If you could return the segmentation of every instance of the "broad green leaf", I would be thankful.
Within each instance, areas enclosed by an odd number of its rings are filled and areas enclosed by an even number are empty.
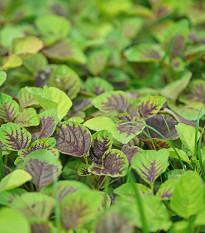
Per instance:
[[[12,172],[3,178],[1,182],[0,183],[0,191],[13,189],[20,186],[25,183],[31,180],[32,178],[29,173],[28,173],[23,170],[22,170],[19,169]]]
[[[66,231],[73,229],[74,229],[83,225],[90,222],[91,220],[95,219],[98,212],[98,209],[100,205],[103,198],[103,197],[99,192],[93,191],[83,191],[85,192],[80,192],[71,194],[66,197],[62,202],[60,205],[60,214],[62,222],[62,224]]]
[[[86,62],[86,58],[79,46],[72,41],[66,40],[62,40],[49,47],[48,47],[43,50],[43,54],[47,57],[53,60],[64,62],[68,62],[67,61],[79,64],[85,64]]]
[[[115,189],[114,188],[114,193],[121,196],[134,196],[135,194],[133,188],[133,187],[130,183],[126,183],[126,184],[121,185]],[[142,184],[138,183],[133,184],[136,186],[137,186],[140,197],[141,196],[148,194],[151,194],[151,189]]]
[[[70,30],[70,22],[64,17],[58,15],[54,15],[54,14],[52,15],[44,15],[39,17],[35,20],[35,24],[40,34],[43,35],[43,39],[45,38],[45,41],[46,43],[49,38],[49,37],[53,38],[53,42],[57,41],[57,40],[66,38],[67,37]],[[48,38],[46,38],[47,35]]]
[[[32,94],[38,103],[46,110],[52,108],[56,108],[58,113],[58,117],[59,121],[63,119],[63,118],[67,113],[71,107],[72,105],[72,103],[69,97],[62,91],[54,87],[49,87],[45,86],[42,90],[42,88],[34,88],[36,87],[31,88],[27,87],[27,91]]]
[[[87,65],[88,69],[92,75],[97,75],[101,73],[105,68],[108,62],[109,54],[110,53],[106,50],[105,49],[101,50],[95,50],[89,54],[87,62]]]
[[[0,229],[0,233],[30,233],[30,228],[29,223],[23,215],[18,211],[8,208],[2,208],[0,211],[0,223],[1,227]]]
[[[107,81],[99,77],[95,77],[93,78],[89,78],[86,80],[85,87],[87,92],[92,93],[96,95],[99,95],[105,92],[111,91],[113,90],[113,86]]]
[[[187,86],[188,85],[192,75],[193,74],[189,71],[185,71],[184,75],[181,78],[181,79],[175,81],[165,86],[160,92],[164,97],[169,98],[175,101]]]
[[[204,220],[205,212],[205,206],[203,206],[199,212],[199,214],[198,212],[195,220],[194,223],[195,226],[204,226],[205,224],[205,218]]]
[[[143,150],[139,147],[135,146],[131,146],[125,145],[124,147],[123,145],[122,151],[126,156],[128,160],[129,164],[131,164],[132,159],[136,153],[140,152],[141,151]]]
[[[104,154],[102,158],[102,166],[93,165],[87,170],[91,173],[97,175],[103,175],[113,177],[118,177],[127,175],[128,161],[125,155],[119,150],[115,149],[111,149]]]
[[[128,49],[125,53],[126,57],[129,62],[160,62],[160,61],[162,57],[162,51],[160,51],[160,47],[158,45],[154,44],[146,44],[140,43],[142,44],[132,46],[132,47]]]
[[[195,146],[195,133],[196,129],[193,127],[188,125],[182,124],[184,123],[180,123],[174,127],[176,128],[176,129],[180,139],[182,143],[185,147],[187,149],[192,153],[192,155],[194,154]],[[199,139],[200,135],[199,131],[197,134],[197,140]]]
[[[25,149],[28,147],[31,140],[31,134],[25,129],[17,125],[9,123],[2,125],[0,129],[0,136],[2,143],[6,145],[7,150],[16,151],[20,150],[21,149]]]
[[[177,179],[168,179],[170,180],[166,180],[164,183],[163,182],[160,186],[159,190],[158,190],[156,195],[160,197],[163,200],[169,200],[171,197],[173,193],[175,187],[178,181]]]
[[[26,218],[30,219],[34,218],[48,220],[49,217],[53,208],[54,208],[54,204],[55,202],[53,198],[41,193],[37,193],[28,192],[30,193],[25,193],[15,198],[11,205],[12,208],[17,210],[21,212]]]
[[[103,131],[98,131],[97,133],[93,134],[93,138],[91,147],[89,153],[89,159],[90,159],[96,164],[100,166],[102,165],[102,159],[103,155],[111,149],[113,140],[112,137],[111,133],[105,130],[101,130]]]
[[[165,149],[163,149],[158,151],[150,151],[148,150],[137,153],[132,159],[132,168],[136,170],[142,179],[152,187],[153,187],[155,180],[165,171],[169,164],[168,161],[169,155],[169,151]]]
[[[34,108],[26,108],[28,109],[24,109],[21,113],[20,112],[15,121],[15,123],[23,127],[25,127],[36,126],[40,124],[39,116],[37,114]]]
[[[166,101],[166,98],[158,96],[152,96],[150,97],[146,97],[140,102],[138,106],[139,110],[139,113],[141,117],[146,119],[147,118],[151,117],[157,114],[162,107]]]
[[[6,70],[18,67],[22,65],[22,61],[19,55],[15,54],[13,54],[9,56],[4,59],[2,63],[1,68],[4,70]]]
[[[20,195],[23,195],[21,194],[28,192],[25,189],[21,188],[17,188],[13,189],[5,191],[1,191],[0,194],[0,203],[1,205],[10,207],[10,205],[15,198]]]
[[[94,98],[93,103],[95,107],[104,112],[114,111],[116,110],[120,110],[125,111],[127,107],[128,103],[128,98],[126,93],[121,91],[111,91],[102,94]]]
[[[12,40],[11,49],[11,53],[14,54],[18,55],[23,58],[29,57],[29,56],[34,54],[36,53],[43,48],[43,42],[39,39],[37,37],[31,36],[28,36],[24,37],[16,38]]]
[[[175,150],[174,149],[172,148],[167,149],[170,151],[170,158],[178,159],[179,161],[178,154],[179,156],[181,159],[183,161],[187,163],[191,163],[191,161],[187,155],[186,152],[177,148],[175,148]],[[178,156],[175,151],[176,149],[176,152],[177,150]]]
[[[0,88],[6,80],[7,76],[6,72],[0,70]]]
[[[36,140],[43,138],[47,138],[51,136],[53,133],[55,129],[58,122],[57,111],[54,109],[50,109],[46,110],[39,115],[40,123],[38,126],[33,126],[26,129],[31,133],[33,139]]]
[[[187,219],[193,215],[197,214],[200,210],[204,204],[204,185],[200,176],[196,173],[191,171],[187,171],[184,175],[182,175],[180,179],[179,179],[173,192],[170,205],[171,205],[171,209],[178,215],[183,218]]]
[[[52,86],[59,88],[61,90],[62,90],[67,93],[68,96],[72,99],[74,99],[77,95],[80,90],[80,79],[76,72],[75,71],[65,65],[59,65],[53,72],[50,77],[49,81],[49,85]]]
[[[91,144],[91,135],[88,129],[84,126],[80,124],[73,122],[68,121],[62,123],[57,126],[56,133],[55,132],[54,137],[56,140],[56,148],[62,152],[63,153],[70,155],[79,157],[84,156],[86,156],[90,148]]]
[[[28,92],[26,87],[22,88],[21,88],[18,93],[18,97],[20,105],[21,108],[23,109],[29,107],[35,106],[39,104],[38,103],[32,94]]]
[[[12,122],[17,115],[19,111],[19,106],[16,101],[15,101],[11,99],[7,99],[9,100],[1,101],[0,104],[0,119],[4,120],[6,122]]]
[[[54,156],[52,152],[47,150],[41,150],[39,151],[35,151],[33,152],[29,155],[27,157],[24,161],[23,166],[22,168],[29,173],[32,177],[32,181],[35,185],[38,191],[52,183],[60,174],[62,168],[61,164],[56,156]]]

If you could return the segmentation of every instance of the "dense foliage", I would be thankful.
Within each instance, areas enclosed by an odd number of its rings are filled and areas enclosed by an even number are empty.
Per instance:
[[[205,110],[205,1],[189,0],[64,0],[25,1],[0,0],[0,156],[0,233],[112,233],[157,232],[184,233],[205,232],[205,157],[204,134]]]

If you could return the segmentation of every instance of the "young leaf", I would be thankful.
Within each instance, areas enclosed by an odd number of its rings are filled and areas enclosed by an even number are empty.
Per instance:
[[[72,105],[72,103],[69,97],[62,91],[54,87],[50,87],[44,86],[44,88],[37,88],[33,87],[31,88],[27,87],[27,91],[32,94],[41,107],[45,109],[46,110],[52,108],[53,108],[57,109],[59,121],[63,119],[63,118],[67,113],[71,107]]]
[[[194,154],[195,144],[195,139],[194,134],[195,136],[195,131],[196,129],[194,127],[181,123],[175,126],[175,127],[182,143],[192,154],[192,155]],[[200,135],[199,131],[197,134],[197,140],[199,139]]]
[[[102,94],[96,97],[95,98],[93,102],[94,106],[100,110],[104,112],[106,112],[118,110],[125,111],[128,105],[128,99],[127,94],[121,91],[111,91]]]
[[[0,129],[0,136],[2,143],[6,145],[7,150],[16,151],[23,149],[25,149],[29,146],[31,139],[31,134],[25,129],[17,125],[9,123],[2,125]]]
[[[0,229],[0,233],[10,233],[15,231],[15,233],[30,233],[30,228],[29,223],[23,215],[18,211],[14,210],[10,208],[5,208],[5,207],[0,209],[0,223],[1,227]]]
[[[96,164],[100,166],[102,166],[102,158],[105,153],[111,149],[113,140],[112,137],[112,136],[108,131],[104,130],[100,131],[99,131],[93,135],[93,139],[91,147],[89,153],[89,159],[90,159]]]
[[[171,197],[173,193],[175,187],[178,181],[177,179],[170,179],[168,180],[167,180],[163,183],[161,185],[156,195],[160,197],[163,200],[169,200]]]
[[[35,185],[38,191],[52,183],[60,174],[62,167],[57,157],[54,156],[51,151],[46,150],[42,150],[40,151],[35,151],[30,154],[24,161],[22,168],[29,173],[32,177],[32,181]]]
[[[123,145],[122,151],[126,156],[128,160],[129,164],[131,164],[132,159],[136,153],[140,152],[141,151],[143,150],[139,147],[135,146],[131,146],[131,147],[127,145],[125,145],[124,147]]]
[[[26,108],[28,109],[24,109],[17,117],[15,121],[15,123],[23,127],[27,127],[40,125],[39,124],[40,122],[39,117],[36,112],[35,109],[31,108]]]
[[[19,106],[16,101],[15,101],[11,99],[11,100],[0,101],[0,119],[2,119],[6,122],[12,122],[17,115],[19,111]]]
[[[150,150],[140,152],[135,155],[132,160],[132,168],[136,170],[142,179],[152,187],[153,187],[155,180],[165,171],[169,164],[168,161],[169,155],[169,151],[165,150],[167,149],[162,149],[157,152],[155,151],[148,151]]]
[[[49,86],[53,86],[58,88],[61,90],[62,90],[67,93],[70,98],[73,99],[75,98],[80,90],[80,79],[78,75],[72,69],[65,65],[59,65],[53,72],[50,77],[49,82]]]
[[[12,208],[17,210],[21,212],[25,217],[29,219],[34,218],[48,220],[49,217],[54,206],[54,202],[55,203],[53,198],[41,193],[35,193],[29,192],[31,193],[25,193],[15,198],[11,205]]]
[[[5,177],[4,177],[0,183],[0,192],[4,190],[8,190],[13,189],[20,186],[25,183],[31,180],[33,178],[28,173],[23,170],[22,170],[19,169],[12,172]]]
[[[170,206],[171,204],[171,209],[179,216],[187,219],[193,215],[197,214],[201,208],[204,204],[204,185],[201,178],[196,172],[189,171],[182,175],[181,177],[177,183],[173,193],[172,196]]]
[[[102,159],[102,165],[101,167],[93,165],[87,170],[93,174],[98,175],[103,175],[113,177],[117,177],[124,176],[127,174],[128,162],[126,156],[120,151],[116,149],[112,149],[107,152],[104,155]]]
[[[102,201],[103,196],[98,192],[94,191],[85,191],[83,192],[74,193],[72,194],[67,196],[62,202],[60,206],[60,214],[63,226],[66,231],[79,227],[86,223],[90,222],[92,219],[96,218],[96,215],[98,211],[98,209]]]
[[[140,102],[138,106],[139,110],[139,113],[141,117],[146,119],[147,118],[151,117],[157,114],[162,107],[166,101],[166,98],[158,96],[152,96],[150,97],[146,97]]]
[[[84,126],[80,124],[68,121],[64,122],[57,126],[56,133],[55,131],[54,137],[56,140],[56,145],[57,149],[61,151],[61,152],[69,155],[78,156],[76,157],[86,156],[90,148],[91,144],[91,135],[88,129]]]
[[[39,115],[40,123],[38,126],[32,126],[26,129],[31,133],[33,140],[38,140],[38,139],[50,137],[53,133],[55,129],[58,122],[58,120],[57,113],[55,109],[49,109],[43,112]]]
[[[32,107],[33,106],[38,105],[38,103],[32,94],[28,92],[26,87],[22,88],[21,88],[18,93],[18,98],[20,105],[21,108],[24,109],[28,107]]]
[[[3,60],[1,68],[4,70],[6,70],[18,67],[22,65],[22,59],[20,58],[21,57],[15,54],[12,55],[8,56]]]

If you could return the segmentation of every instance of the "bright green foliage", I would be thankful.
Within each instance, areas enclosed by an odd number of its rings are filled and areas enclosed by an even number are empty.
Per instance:
[[[17,117],[15,121],[15,123],[19,125],[24,127],[35,126],[39,125],[40,122],[39,117],[36,112],[33,108],[26,108],[28,109],[24,109]]]
[[[4,120],[6,122],[12,122],[15,118],[17,115],[19,111],[19,106],[16,101],[15,101],[11,99],[7,99],[5,98],[4,100],[3,98],[1,102],[0,100],[0,119]]]
[[[17,170],[16,170],[7,175],[0,183],[0,191],[13,189],[20,186],[25,183],[31,180],[33,178],[28,173],[23,170],[19,170],[21,169]]]
[[[172,195],[171,202],[171,207],[174,212],[178,215],[186,219],[198,213],[201,208],[203,207],[204,201],[204,185],[201,178],[200,177],[197,173],[190,171],[188,171],[181,177],[177,183]]]
[[[1,68],[4,70],[11,69],[9,68],[14,68],[18,67],[22,65],[22,61],[19,55],[14,54],[12,55],[11,55],[5,58],[2,64]]]
[[[6,74],[4,71],[0,71],[0,88],[2,85],[6,80],[7,75]]]

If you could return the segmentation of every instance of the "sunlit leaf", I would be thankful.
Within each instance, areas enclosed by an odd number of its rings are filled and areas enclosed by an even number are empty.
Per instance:
[[[12,55],[11,55],[5,58],[2,63],[1,67],[3,70],[7,70],[9,69],[18,67],[22,65],[22,61],[20,57],[21,56],[19,56],[15,54],[14,54]]]
[[[178,180],[176,179],[168,179],[170,180],[166,180],[165,182],[161,184],[159,189],[156,195],[160,197],[163,200],[169,200],[171,197],[173,193],[173,191],[176,185]]]
[[[21,108],[31,107],[37,105],[38,105],[38,103],[32,94],[27,91],[26,87],[22,88],[21,88],[18,93],[18,97]]]
[[[6,80],[7,76],[7,75],[4,71],[0,71],[0,88]]]
[[[39,117],[36,112],[35,109],[31,108],[26,108],[28,109],[24,109],[17,117],[15,121],[15,123],[23,127],[35,126],[39,125],[40,122]]]
[[[11,99],[5,100],[7,99],[3,100],[3,98],[1,102],[0,100],[0,119],[2,119],[6,122],[12,122],[17,115],[19,111],[19,106],[16,101],[15,101]]]
[[[169,151],[165,150],[167,149],[162,149],[157,152],[155,151],[150,151],[148,150],[137,153],[132,159],[132,168],[136,170],[142,179],[152,187],[156,179],[165,171],[169,164],[168,161],[169,155]]]
[[[91,144],[91,135],[88,129],[84,126],[74,122],[66,121],[68,122],[64,122],[57,126],[56,132],[54,136],[56,140],[56,145],[57,149],[66,154],[75,156],[79,157],[84,156],[86,156],[90,148]]]

